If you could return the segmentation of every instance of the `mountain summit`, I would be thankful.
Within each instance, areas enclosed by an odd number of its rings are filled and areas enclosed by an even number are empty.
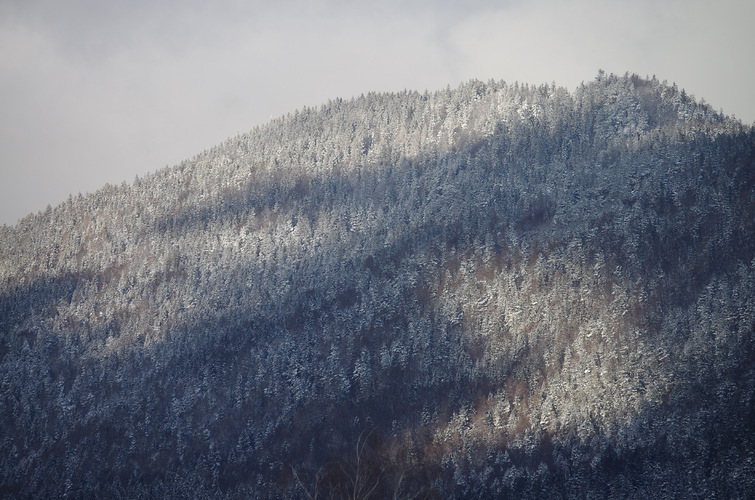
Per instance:
[[[310,498],[394,498],[749,497],[755,487],[755,132],[664,81],[602,74],[571,92],[559,87],[475,81],[433,93],[370,94],[288,114],[179,164],[120,186],[107,186],[0,230],[0,497]]]

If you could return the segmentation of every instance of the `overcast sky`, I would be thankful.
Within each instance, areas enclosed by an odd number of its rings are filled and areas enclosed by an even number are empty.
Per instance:
[[[755,3],[750,0],[584,0],[472,1],[388,0],[364,2],[337,0],[214,1],[0,0],[0,223],[12,224],[25,215],[62,202],[71,194],[91,192],[107,183],[116,184],[180,161],[271,118],[336,97],[348,98],[372,91],[435,90],[472,79],[547,83],[554,82],[571,90],[595,77],[599,69],[618,74],[635,73],[673,82],[715,107],[748,123],[755,121],[755,64]]]

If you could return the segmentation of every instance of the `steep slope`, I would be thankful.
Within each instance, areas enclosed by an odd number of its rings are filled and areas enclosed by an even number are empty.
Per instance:
[[[0,493],[4,496],[306,497],[371,491],[374,497],[425,495],[444,497],[706,496],[745,497],[755,491],[755,349],[755,136],[752,129],[719,114],[674,87],[654,80],[601,75],[572,94],[561,88],[474,82],[435,93],[374,94],[303,110],[230,140],[177,166],[118,187],[109,186],[0,230]]]

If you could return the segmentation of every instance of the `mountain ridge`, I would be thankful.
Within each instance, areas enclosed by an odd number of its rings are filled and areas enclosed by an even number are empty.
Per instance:
[[[268,498],[341,493],[358,479],[375,487],[374,496],[601,496],[682,495],[690,488],[707,495],[744,496],[753,490],[753,341],[755,174],[752,130],[658,80],[601,74],[572,93],[561,88],[475,81],[434,93],[370,94],[288,114],[179,164],[118,187],[110,186],[0,230],[0,316],[3,395],[3,491],[5,495],[214,495]],[[692,409],[700,393],[711,407]]]

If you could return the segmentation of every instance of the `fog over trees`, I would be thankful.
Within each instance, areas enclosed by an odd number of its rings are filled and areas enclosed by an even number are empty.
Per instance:
[[[600,73],[572,93],[558,86],[476,81],[434,92],[375,93],[300,110],[233,138],[178,165],[119,186],[108,186],[0,229],[0,497],[297,498],[462,498],[749,497],[755,488],[755,131],[665,81]]]

